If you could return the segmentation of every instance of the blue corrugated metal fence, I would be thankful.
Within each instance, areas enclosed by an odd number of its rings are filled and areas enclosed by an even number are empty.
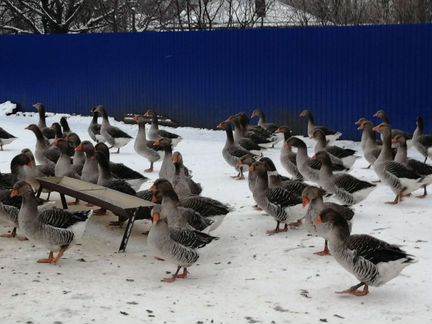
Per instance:
[[[394,126],[411,131],[415,128],[415,116],[424,115],[427,127],[432,124],[432,25],[401,26],[338,27],[194,32],[28,36],[0,36],[0,101],[11,100],[18,103],[26,110],[32,111],[31,105],[36,102],[44,102],[49,111],[88,114],[91,107],[102,103],[114,117],[121,119],[125,113],[140,113],[150,108],[170,116],[185,125],[214,128],[217,123],[231,114],[241,111],[251,112],[256,106],[268,114],[269,121],[290,125],[297,131],[305,131],[305,122],[297,116],[306,107],[314,112],[319,123],[342,131],[345,138],[359,138],[353,123],[361,116],[371,117],[378,108],[387,111]]]

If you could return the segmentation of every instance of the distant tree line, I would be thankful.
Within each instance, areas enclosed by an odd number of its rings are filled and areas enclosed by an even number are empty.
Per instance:
[[[71,33],[118,32],[180,30],[210,30],[220,28],[250,28],[268,26],[346,25],[375,24],[424,23],[432,22],[432,0],[151,0],[0,0],[0,34],[60,34]],[[277,24],[273,24],[270,17],[266,18],[266,14],[274,6],[281,2],[292,6],[292,10],[286,11],[286,20],[279,17]]]
[[[314,17],[313,22],[324,25],[353,25],[376,24],[405,24],[428,23],[432,22],[432,0],[284,0],[284,2],[294,7],[300,13],[307,13]],[[304,19],[301,23],[310,25],[311,19]]]

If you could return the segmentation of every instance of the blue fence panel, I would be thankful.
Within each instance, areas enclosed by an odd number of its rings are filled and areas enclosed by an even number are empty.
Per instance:
[[[359,133],[352,124],[362,115],[378,122],[371,115],[380,108],[388,112],[394,127],[413,131],[417,114],[424,116],[429,132],[432,118],[432,25],[408,25],[402,26],[339,27],[187,32],[27,36],[0,36],[0,101],[11,100],[18,103],[25,110],[32,111],[31,104],[43,101],[49,111],[82,114],[89,114],[90,107],[102,103],[112,115],[120,119],[127,113],[141,113],[150,108],[176,119],[183,125],[212,128],[227,116],[240,111],[250,112],[257,107],[261,108],[272,122],[291,125],[295,132],[305,132],[306,123],[298,117],[300,111],[307,108],[313,111],[318,122],[343,132],[346,139],[359,139]]]

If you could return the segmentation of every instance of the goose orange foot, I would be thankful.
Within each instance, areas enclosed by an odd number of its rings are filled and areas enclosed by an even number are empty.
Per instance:
[[[180,274],[176,275],[176,278],[184,279],[188,278],[187,277],[188,272],[186,268],[185,267],[182,274]]]
[[[368,285],[365,285],[362,291],[358,290],[358,288],[359,287],[355,286],[343,291],[341,291],[335,292],[338,294],[348,294],[353,295],[359,297],[361,297],[366,295],[369,293],[368,289]]]
[[[48,258],[42,259],[40,259],[36,262],[39,263],[51,263],[54,259],[53,253],[54,252],[50,251]]]
[[[316,255],[323,256],[331,256],[331,254],[329,250],[327,249],[328,250],[319,251],[321,252],[317,252],[313,253]]]

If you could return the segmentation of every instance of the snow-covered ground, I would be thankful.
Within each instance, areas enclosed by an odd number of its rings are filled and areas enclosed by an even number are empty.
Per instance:
[[[159,280],[175,270],[175,265],[155,260],[148,249],[144,232],[151,225],[147,222],[137,222],[125,253],[117,253],[124,229],[108,227],[109,221],[116,220],[115,216],[93,217],[89,223],[81,245],[71,247],[57,266],[36,263],[37,259],[47,256],[47,250],[28,241],[0,238],[0,323],[237,323],[337,323],[368,322],[385,323],[432,322],[432,283],[429,274],[432,264],[432,240],[431,198],[422,199],[408,198],[402,204],[394,206],[383,204],[395,198],[388,188],[380,186],[362,203],[355,207],[353,233],[366,233],[397,244],[416,256],[419,262],[406,268],[399,277],[380,288],[371,287],[369,295],[363,298],[337,295],[335,291],[345,289],[357,283],[356,279],[337,264],[333,257],[320,257],[312,254],[322,248],[323,240],[306,234],[304,228],[268,237],[265,230],[274,229],[275,223],[272,218],[254,210],[252,198],[245,181],[235,181],[229,177],[235,173],[223,160],[221,152],[225,139],[225,132],[186,128],[179,128],[174,131],[184,138],[177,148],[183,155],[186,165],[193,170],[194,179],[203,185],[203,194],[230,204],[236,209],[225,218],[224,223],[213,233],[221,238],[200,251],[198,263],[191,267],[188,280],[177,280],[174,284],[163,283]],[[0,117],[0,126],[19,138],[0,152],[0,171],[9,172],[10,159],[26,146],[34,150],[35,139],[32,133],[23,128],[37,121],[37,115]],[[141,172],[148,167],[148,162],[136,155],[131,142],[118,154],[111,154],[114,161],[120,161]],[[70,127],[84,139],[88,139],[87,128],[90,117],[74,116],[69,118]],[[358,159],[352,174],[367,180],[377,179],[373,171],[361,169],[367,165],[363,159]],[[279,165],[279,146],[264,153],[274,160],[280,172],[286,174]],[[131,135],[136,136],[138,126],[115,123]],[[151,180],[142,187],[149,187],[157,177],[158,163],[155,172],[149,175]],[[59,120],[60,115],[50,115],[47,119],[48,124]],[[358,143],[339,142],[344,145],[359,149]],[[408,153],[419,159],[418,154],[411,149]],[[2,234],[11,228],[1,226]],[[308,141],[311,150],[313,142]]]

